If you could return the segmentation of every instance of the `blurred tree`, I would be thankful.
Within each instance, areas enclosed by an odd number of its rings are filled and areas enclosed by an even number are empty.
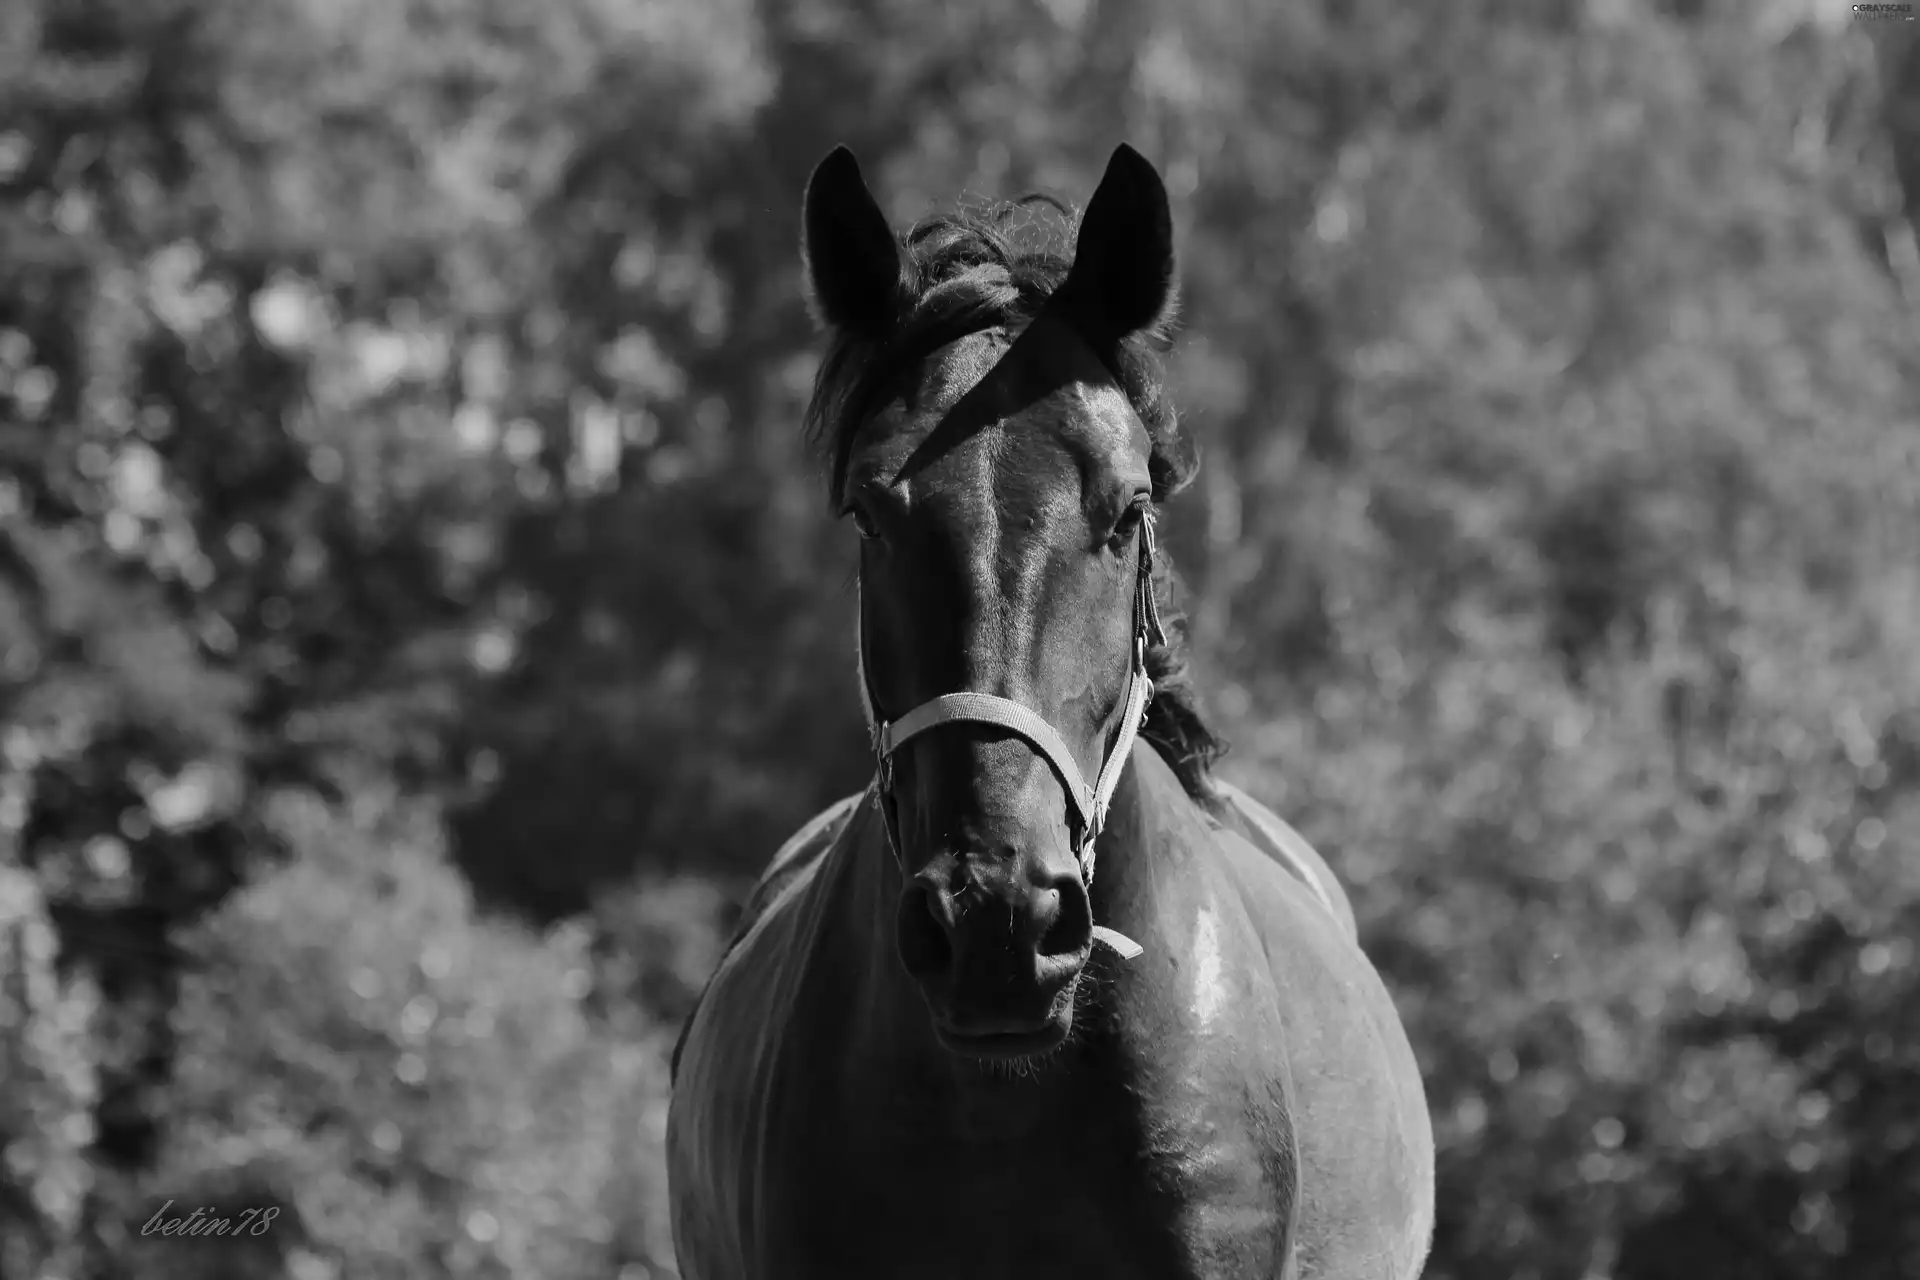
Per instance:
[[[308,800],[279,803],[275,819],[299,857],[235,897],[185,942],[197,962],[175,1015],[181,1066],[172,1096],[172,1141],[117,1220],[138,1225],[168,1198],[181,1214],[198,1205],[282,1210],[259,1238],[306,1274],[361,1278],[606,1276],[670,1261],[659,1154],[665,1097],[662,1050],[672,1031],[642,1020],[608,1034],[584,1014],[592,979],[583,928],[538,937],[517,926],[476,920],[467,888],[444,856],[432,815],[382,804],[370,782],[350,816]],[[198,1278],[205,1258],[173,1240],[138,1238],[112,1242],[143,1276]],[[213,1254],[235,1241],[205,1240]]]
[[[325,411],[325,363],[305,348],[286,299],[324,305],[292,280],[351,274],[359,291],[404,266],[413,227],[397,222],[387,243],[360,244],[409,185],[409,153],[361,141],[360,131],[393,105],[374,82],[358,104],[327,100],[327,39],[300,40],[293,7],[202,3],[8,5],[0,87],[0,531],[10,610],[4,676],[7,808],[0,833],[38,883],[59,936],[62,970],[87,973],[100,989],[90,1155],[104,1169],[130,1175],[155,1159],[175,1049],[168,1023],[180,973],[169,935],[215,906],[275,844],[256,816],[265,786],[325,782],[329,748],[302,725],[389,681],[449,613],[418,469],[354,468]],[[374,735],[421,717],[391,696],[378,718],[356,722],[347,751],[360,760],[399,756]],[[357,159],[384,178],[380,188],[339,189],[338,176]],[[331,211],[312,203],[321,191],[342,197]]]
[[[797,435],[814,359],[796,257],[798,192],[829,145],[851,142],[898,222],[959,194],[1088,193],[1113,143],[1142,145],[1167,175],[1182,239],[1186,331],[1171,372],[1210,463],[1169,517],[1209,689],[1245,782],[1279,801],[1337,859],[1413,1028],[1441,1123],[1443,1199],[1431,1276],[1902,1276],[1919,1272],[1914,944],[1920,776],[1920,467],[1915,39],[1824,2],[1405,6],[1072,0],[1017,4],[335,0],[30,0],[0,7],[0,1270],[205,1275],[210,1259],[127,1235],[151,1196],[279,1204],[295,1227],[237,1265],[317,1276],[665,1268],[651,1137],[657,1043],[697,990],[738,889],[799,819],[861,783],[867,766],[851,675],[851,560]],[[566,928],[548,940],[477,917],[474,902]],[[532,1096],[580,1100],[512,1125]]]
[[[98,1008],[98,993],[83,979],[62,979],[56,968],[57,937],[36,882],[22,870],[4,845],[0,845],[0,1079],[7,1086],[0,1096],[0,1146],[7,1158],[6,1179],[0,1182],[0,1270],[11,1277],[71,1273],[81,1261],[80,1221],[93,1176],[88,1159],[97,1076],[93,1020]]]

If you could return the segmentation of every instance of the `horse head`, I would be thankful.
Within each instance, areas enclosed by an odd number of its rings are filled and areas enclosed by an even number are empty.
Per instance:
[[[1131,147],[1117,149],[1070,242],[1023,243],[1046,229],[1035,202],[935,217],[896,237],[847,149],[836,149],[815,169],[805,194],[803,254],[815,312],[831,339],[809,415],[830,446],[833,505],[859,532],[861,678],[877,758],[872,800],[881,811],[903,884],[893,923],[899,959],[923,995],[942,1043],[959,1054],[1025,1058],[1061,1045],[1071,1032],[1076,987],[1097,935],[1089,891],[1105,811],[1142,723],[1161,740],[1180,738],[1180,706],[1149,710],[1156,683],[1175,676],[1156,594],[1154,508],[1192,475],[1195,460],[1165,400],[1154,355],[1174,308],[1174,253],[1167,193],[1155,169]]]

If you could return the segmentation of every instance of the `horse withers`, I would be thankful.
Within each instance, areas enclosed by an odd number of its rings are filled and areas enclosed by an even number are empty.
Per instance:
[[[676,1049],[668,1151],[674,1244],[685,1280],[1094,1277],[1309,1277],[1408,1280],[1423,1268],[1433,1213],[1433,1140],[1419,1070],[1389,996],[1357,942],[1350,907],[1326,866],[1279,818],[1210,772],[1222,748],[1198,715],[1153,525],[1156,508],[1188,482],[1197,464],[1164,393],[1157,359],[1174,299],[1174,255],[1168,197],[1153,166],[1121,146],[1076,227],[1032,202],[933,216],[896,238],[844,147],[817,166],[804,197],[804,259],[817,313],[830,337],[808,416],[828,455],[832,501],[859,534],[858,656],[876,762],[873,784],[813,819],[774,857]]]

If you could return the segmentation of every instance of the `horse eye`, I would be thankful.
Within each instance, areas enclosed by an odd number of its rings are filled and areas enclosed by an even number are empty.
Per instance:
[[[857,506],[848,508],[848,513],[862,539],[871,540],[878,538],[879,532],[869,513]]]

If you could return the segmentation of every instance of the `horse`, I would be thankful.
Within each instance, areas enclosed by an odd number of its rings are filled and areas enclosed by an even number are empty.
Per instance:
[[[857,672],[875,755],[873,782],[810,820],[773,857],[673,1051],[667,1151],[672,1237],[684,1280],[1274,1277],[1409,1280],[1423,1269],[1433,1225],[1434,1143],[1420,1071],[1387,989],[1360,946],[1349,901],[1324,860],[1269,809],[1213,773],[1225,745],[1201,718],[1156,513],[1196,472],[1198,451],[1177,423],[1160,365],[1176,303],[1173,225],[1165,186],[1151,162],[1122,144],[1082,213],[1041,198],[935,214],[896,236],[846,147],[820,161],[805,188],[800,259],[826,346],[804,424],[826,457],[832,506],[858,532]]]

